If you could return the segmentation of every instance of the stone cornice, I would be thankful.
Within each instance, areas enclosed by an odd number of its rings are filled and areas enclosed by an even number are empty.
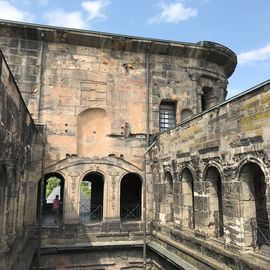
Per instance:
[[[63,43],[90,47],[128,51],[142,53],[150,52],[150,54],[167,55],[180,57],[195,58],[211,62],[223,67],[227,76],[230,77],[236,67],[237,59],[235,53],[228,48],[220,44],[207,41],[201,41],[197,43],[190,43],[166,40],[155,39],[140,37],[107,33],[84,30],[73,29],[41,25],[0,20],[0,35],[10,37],[25,39],[48,42]]]

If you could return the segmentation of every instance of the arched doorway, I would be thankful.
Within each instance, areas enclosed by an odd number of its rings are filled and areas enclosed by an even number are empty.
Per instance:
[[[141,179],[137,174],[133,173],[128,173],[122,178],[121,182],[120,193],[120,217],[122,221],[126,221],[139,220],[141,219],[141,204],[142,184]]]
[[[182,183],[182,202],[183,200],[182,208],[183,212],[182,210],[183,227],[187,227],[193,229],[195,228],[195,224],[194,215],[195,211],[194,210],[194,188],[193,177],[191,172],[189,168],[185,168],[182,173],[181,181]]]
[[[43,201],[42,216],[42,225],[49,225],[53,224],[57,225],[61,223],[63,215],[64,197],[64,187],[65,181],[62,175],[58,173],[54,172],[44,175],[44,187],[42,197],[41,194],[41,181],[40,179],[38,188],[37,209],[37,216],[39,216],[40,206],[41,200]],[[54,201],[57,198],[59,201],[59,209],[55,208]]]
[[[208,187],[207,186],[207,191],[209,198],[209,223],[208,225],[211,230],[210,233],[214,233],[216,237],[220,237],[224,235],[223,214],[222,193],[222,185],[221,176],[217,168],[212,166],[207,169],[205,179],[207,181]]]
[[[80,187],[80,223],[88,223],[97,221],[101,221],[103,218],[103,197],[104,183],[104,179],[103,175],[97,172],[91,172],[86,175],[81,182]]]
[[[240,169],[239,179],[242,187],[241,192],[241,202],[243,211],[242,213],[245,227],[250,229],[245,231],[245,241],[248,246],[252,241],[252,233],[251,220],[256,219],[257,227],[257,243],[259,247],[264,244],[269,245],[270,241],[269,220],[268,212],[267,207],[267,202],[266,185],[265,176],[262,170],[259,165],[253,162],[248,162]]]

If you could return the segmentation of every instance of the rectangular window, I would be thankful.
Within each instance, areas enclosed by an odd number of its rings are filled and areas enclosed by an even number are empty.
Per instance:
[[[171,102],[161,102],[160,107],[160,119],[159,124],[160,128],[160,132],[167,130],[167,129],[175,127],[176,122],[175,120],[176,116],[175,103]]]

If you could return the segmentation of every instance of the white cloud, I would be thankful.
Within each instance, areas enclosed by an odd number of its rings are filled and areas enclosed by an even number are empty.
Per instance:
[[[0,18],[2,19],[18,21],[32,21],[34,18],[32,14],[28,12],[21,10],[20,10],[7,1],[0,1],[0,10],[1,10],[0,14]]]
[[[48,11],[44,14],[44,18],[47,24],[52,25],[73,28],[86,29],[90,27],[89,24],[92,21],[96,19],[105,19],[106,17],[104,13],[104,8],[111,2],[107,0],[94,0],[92,1],[86,1],[82,2],[81,7],[82,5],[83,10],[79,11],[75,11],[69,12],[62,10],[64,9],[59,9]]]
[[[106,0],[94,0],[92,1],[86,1],[82,2],[82,6],[83,8],[88,14],[87,20],[90,21],[96,19],[105,19],[106,17],[106,15],[104,13],[104,8],[111,3],[110,1]]]
[[[270,43],[267,43],[265,47],[248,51],[246,52],[240,53],[238,56],[238,63],[241,64],[251,63],[253,62],[262,61],[270,59]]]
[[[176,23],[189,19],[190,17],[194,17],[197,16],[197,10],[192,8],[186,8],[182,3],[178,2],[167,4],[166,4],[162,1],[159,5],[162,11],[158,14],[156,16],[152,17],[148,20],[148,23],[152,24],[153,23],[163,23],[161,22],[170,23]]]
[[[57,10],[52,10],[45,13],[44,16],[45,19],[47,24],[52,25],[65,27],[72,28],[77,28],[81,29],[83,28],[87,28],[88,26],[87,22],[83,19],[82,13],[80,11],[68,12],[65,11],[61,9],[55,9]]]

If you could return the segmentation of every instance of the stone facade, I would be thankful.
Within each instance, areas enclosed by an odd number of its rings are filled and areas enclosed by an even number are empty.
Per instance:
[[[74,245],[83,247],[96,243],[124,241],[127,248],[130,244],[141,250],[141,240],[156,242],[166,250],[158,255],[158,246],[148,251],[147,269],[176,269],[167,262],[172,261],[180,267],[174,254],[179,254],[199,268],[212,269],[224,269],[226,264],[234,269],[253,269],[250,257],[241,260],[241,252],[251,252],[251,258],[257,254],[250,250],[251,244],[255,250],[254,229],[250,224],[251,218],[267,217],[266,197],[258,196],[258,192],[268,194],[268,128],[266,123],[269,118],[269,83],[265,83],[231,100],[225,101],[228,77],[233,73],[237,62],[235,54],[224,46],[210,42],[189,43],[173,42],[41,26],[2,22],[0,26],[0,46],[19,88],[19,92],[11,74],[13,86],[1,75],[4,88],[0,95],[11,96],[11,101],[3,98],[1,117],[11,114],[15,120],[23,118],[19,128],[2,120],[1,132],[7,134],[6,129],[23,138],[17,141],[4,142],[3,147],[23,147],[29,152],[9,151],[16,154],[23,160],[19,162],[12,156],[5,162],[17,172],[27,171],[21,181],[26,186],[13,198],[24,201],[9,208],[6,204],[11,197],[7,194],[1,198],[1,206],[21,213],[22,226],[35,229],[38,224],[37,216],[42,212],[41,242],[43,250],[53,247],[70,247],[70,253]],[[52,176],[60,181],[61,216],[57,224],[46,223],[50,217],[50,206],[43,191]],[[54,254],[58,259],[52,260],[46,254],[42,257],[43,266],[61,269],[66,265],[75,270],[79,258],[86,258],[80,251],[78,256],[74,253],[71,257]],[[84,215],[82,195],[82,186],[85,182],[91,186],[91,201],[88,218]],[[5,251],[14,257],[0,263],[4,270],[14,264],[17,252]],[[114,269],[104,265],[103,259],[110,257],[103,247],[104,255],[99,264],[106,269]],[[11,176],[2,186],[5,191],[15,178]],[[140,255],[133,252],[139,263],[136,269],[142,269]],[[131,266],[119,261],[119,269],[126,269]],[[188,250],[195,247],[201,250],[197,255]],[[22,106],[19,114],[11,104]],[[253,177],[259,180],[260,186],[253,184]],[[59,260],[59,265],[51,266],[50,262]],[[15,209],[18,205],[25,208],[24,212]],[[5,228],[2,232],[2,239],[8,234]],[[5,219],[0,225],[1,229],[6,227]],[[43,150],[42,137],[47,137]],[[237,250],[238,255],[234,255],[230,250]],[[126,256],[119,251],[118,256]],[[217,256],[213,263],[211,257]],[[39,207],[41,201],[44,208]]]
[[[183,122],[175,128],[158,135],[151,157],[154,183],[155,204],[154,211],[154,221],[156,228],[156,232],[174,228],[180,235],[187,231],[205,239],[215,238],[223,244],[225,248],[233,250],[249,250],[254,247],[253,238],[252,218],[256,218],[258,223],[263,221],[269,230],[269,164],[269,128],[267,124],[269,115],[270,85],[268,81],[230,100],[226,101],[204,113],[199,114],[191,119]],[[261,182],[260,191],[256,190],[256,182]],[[169,210],[165,210],[169,203],[173,206]],[[192,246],[197,241],[193,241],[188,245]]]
[[[25,105],[14,79],[1,53],[0,54],[0,116],[1,122],[0,135],[1,139],[0,170],[0,262],[0,269],[10,269],[11,265],[16,261],[18,255],[24,247],[28,238],[29,231],[25,229],[25,206],[28,175],[28,170],[30,166],[31,156],[31,147],[35,137],[38,136],[37,130],[26,106]]]

